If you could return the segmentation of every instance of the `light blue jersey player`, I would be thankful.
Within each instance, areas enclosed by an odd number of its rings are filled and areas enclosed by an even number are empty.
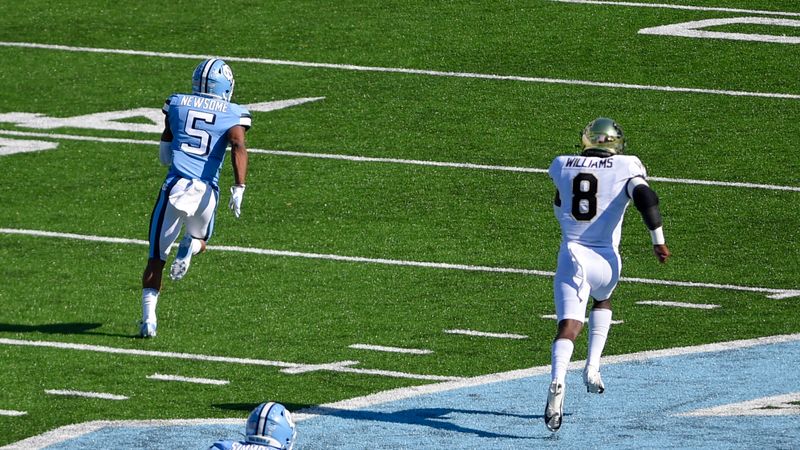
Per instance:
[[[244,132],[251,127],[251,115],[245,108],[231,102],[235,83],[231,68],[221,59],[211,58],[200,63],[192,75],[192,94],[173,94],[164,103],[165,125],[161,138],[159,159],[170,168],[151,216],[149,235],[149,259],[143,276],[142,319],[139,332],[142,337],[155,337],[157,324],[155,311],[161,286],[163,269],[171,246],[177,239],[184,225],[185,232],[170,270],[170,279],[179,280],[187,273],[193,255],[203,251],[213,232],[216,209],[219,197],[219,174],[225,158],[226,149],[230,145],[234,177],[229,206],[236,217],[240,216],[248,163]]]
[[[280,403],[266,402],[257,406],[250,414],[247,420],[245,430],[245,441],[220,440],[212,445],[208,450],[292,450],[296,439],[296,427],[290,412]]]

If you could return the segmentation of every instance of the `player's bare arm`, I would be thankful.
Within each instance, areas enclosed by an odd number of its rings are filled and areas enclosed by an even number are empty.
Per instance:
[[[231,188],[231,198],[229,203],[229,207],[237,219],[241,213],[241,205],[245,188],[246,178],[248,163],[248,156],[246,148],[245,135],[245,127],[238,125],[231,128],[228,132],[228,138],[231,148],[232,163],[234,175],[234,184]]]
[[[234,184],[239,185],[245,185],[248,163],[248,156],[246,148],[245,135],[245,127],[238,125],[231,128],[228,132],[228,137],[231,148],[232,163],[234,175]]]

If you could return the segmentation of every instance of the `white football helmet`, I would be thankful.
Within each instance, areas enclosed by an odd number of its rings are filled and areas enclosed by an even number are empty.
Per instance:
[[[296,436],[296,427],[290,413],[284,406],[279,403],[273,402],[266,402],[257,406],[250,414],[247,420],[245,432],[246,438],[246,442],[257,444],[264,445],[271,449],[282,450],[292,450]]]
[[[221,59],[211,58],[200,63],[196,68],[193,74],[192,81],[192,92],[195,94],[204,94],[230,101],[232,97],[235,83],[232,71],[228,65]]]

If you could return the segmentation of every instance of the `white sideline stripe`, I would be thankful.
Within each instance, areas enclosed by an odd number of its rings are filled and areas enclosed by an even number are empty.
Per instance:
[[[542,315],[541,317],[542,319],[551,320],[557,320],[557,315],[553,314],[551,315]],[[619,325],[624,323],[624,321],[622,320],[612,320],[611,323],[613,325]],[[585,317],[585,322],[588,323],[589,321],[589,317]]]
[[[173,381],[193,383],[199,384],[216,385],[226,385],[230,383],[228,380],[223,380],[203,378],[199,378],[187,377],[175,375],[168,375],[156,373],[147,377],[149,379],[165,381]]]
[[[25,411],[9,410],[0,409],[0,416],[22,416],[27,414],[27,412]]]
[[[800,405],[793,404],[800,401],[800,392],[793,393],[762,398],[731,404],[722,405],[678,414],[676,415],[680,417],[725,416],[771,416],[800,415]]]
[[[716,7],[707,7],[684,5],[645,3],[618,1],[592,0],[552,0],[550,1],[561,3],[622,6],[635,7],[656,8],[681,10],[704,11],[726,12],[739,13],[768,15],[789,16],[800,16],[800,13],[762,10],[756,10]]]
[[[460,379],[460,377],[454,377],[414,374],[401,372],[345,367],[335,364],[311,365],[245,358],[240,358],[208,355],[134,349],[51,341],[37,341],[0,338],[0,345],[10,345],[55,348],[83,351],[140,356],[147,356],[188,360],[229,363],[234,364],[262,366],[270,366],[295,369],[324,370],[347,373],[374,375],[402,378],[425,380],[447,380]],[[346,361],[339,364],[353,364],[358,363],[353,361]],[[301,370],[296,373],[304,372]]]
[[[512,339],[526,339],[529,337],[525,335],[506,333],[497,333],[476,331],[472,330],[460,329],[452,329],[448,330],[443,330],[444,333],[451,334],[466,335],[470,336],[487,337],[497,338]]]
[[[5,450],[38,450],[92,433],[105,428],[114,427],[143,427],[166,426],[191,426],[214,425],[245,425],[245,419],[162,419],[154,420],[99,420],[63,426],[29,438],[11,444],[1,448]]]
[[[95,398],[100,399],[121,401],[122,400],[128,400],[127,396],[106,393],[92,392],[72,390],[64,390],[48,389],[43,392],[52,395],[69,396],[73,396],[89,398]]]
[[[662,306],[683,308],[696,309],[704,309],[706,310],[720,308],[720,305],[712,304],[698,304],[681,302],[667,301],[637,301],[636,304],[643,305],[647,305]]]
[[[536,376],[550,373],[550,365],[479,376],[458,381],[394,389],[364,396],[309,408],[300,411],[292,415],[298,420],[303,420],[319,415],[325,415],[327,410],[352,410],[370,407],[381,404],[413,397],[437,393]],[[684,347],[640,352],[623,355],[603,356],[603,364],[605,365],[692,354],[716,352],[745,348],[761,345],[800,341],[800,334],[792,334],[726,342],[688,347]],[[586,361],[572,361],[568,367],[572,370],[582,370]]]
[[[347,347],[353,349],[375,351],[397,353],[414,354],[421,355],[430,354],[434,352],[427,349],[422,349],[404,348],[384,346],[365,344],[352,344]]]
[[[328,410],[354,410],[419,396],[529,377],[550,373],[550,365],[479,376],[448,382],[393,389],[350,399],[321,405],[293,412],[293,417],[296,422],[307,420],[320,415],[325,415]],[[63,426],[20,441],[3,448],[11,450],[36,450],[61,443],[108,427],[139,427],[201,425],[244,425],[244,419],[170,419],[166,420],[121,420],[117,421],[103,420]],[[610,364],[700,353],[716,352],[762,345],[790,342],[800,340],[800,334],[794,334],[695,346],[634,353],[630,354],[604,357],[604,364]],[[571,369],[581,369],[586,361],[575,361],[570,364]]]
[[[556,274],[551,271],[456,264],[427,262],[374,258],[359,257],[264,249],[233,246],[207,246],[208,250],[226,251],[274,256],[295,257],[361,263],[369,263],[402,266],[468,271],[530,275],[546,277],[552,277]],[[743,291],[769,294],[769,298],[785,298],[800,296],[800,290],[794,289],[782,289],[710,283],[691,282],[622,277],[619,281],[659,285]],[[147,241],[142,240],[106,237],[34,230],[0,228],[0,234],[9,234],[71,239],[88,241],[125,244],[148,245]]]
[[[384,163],[467,169],[547,174],[548,169],[516,166],[488,165],[483,164],[404,159],[396,158],[385,158],[358,156],[354,155],[304,152],[250,148],[249,153],[265,154],[277,156],[339,160],[359,162]],[[157,146],[159,141],[73,135],[69,134],[62,134],[0,130],[1,135],[100,142],[111,143],[151,145]],[[800,192],[800,187],[741,182],[733,182],[660,177],[648,177],[648,180],[666,182],[670,183],[759,189]]]
[[[61,51],[94,53],[198,60],[216,57],[222,58],[228,62],[239,62],[259,64],[288,66],[370,72],[395,73],[432,76],[480,79],[583,86],[624,89],[720,95],[788,99],[800,99],[800,95],[796,94],[757,92],[678,87],[590,81],[582,80],[474,73],[371,66],[325,63],[227,56],[220,56],[134,50],[84,47],[23,42],[0,42],[0,46],[9,47],[43,49]]]

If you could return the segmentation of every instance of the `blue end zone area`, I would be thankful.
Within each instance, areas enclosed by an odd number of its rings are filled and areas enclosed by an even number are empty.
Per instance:
[[[788,341],[716,351],[669,356],[633,358],[627,361],[605,365],[601,368],[607,391],[602,395],[588,394],[582,384],[580,370],[572,370],[568,373],[564,424],[558,433],[545,430],[542,416],[550,374],[466,387],[392,401],[354,410],[320,407],[321,414],[298,422],[298,448],[384,449],[413,448],[417,449],[468,448],[516,449],[523,448],[794,448],[800,440],[800,335]],[[205,448],[219,438],[240,439],[243,425],[223,425],[105,428],[47,447],[54,449],[95,448]]]

